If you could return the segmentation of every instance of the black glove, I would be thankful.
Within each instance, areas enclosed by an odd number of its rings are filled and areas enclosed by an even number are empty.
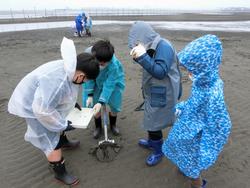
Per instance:
[[[68,120],[67,122],[68,124],[65,130],[63,131],[70,131],[75,129],[75,128],[71,126],[72,122]]]
[[[77,103],[75,103],[75,108],[76,108],[81,111],[81,106]]]

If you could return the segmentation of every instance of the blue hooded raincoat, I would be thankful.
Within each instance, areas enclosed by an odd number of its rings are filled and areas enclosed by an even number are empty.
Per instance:
[[[76,15],[75,22],[77,31],[80,33],[83,31],[83,22],[85,18],[85,13],[83,13],[79,14],[77,17]]]
[[[193,79],[193,83],[190,97],[186,100],[176,105],[176,109],[182,110],[163,145],[162,149],[167,158],[168,158],[187,176],[191,178],[198,178],[202,170],[205,170],[213,164],[222,150],[224,145],[227,141],[231,130],[231,121],[224,101],[223,90],[223,82],[219,76],[219,67],[222,57],[222,44],[216,36],[212,35],[206,35],[195,40],[186,46],[178,55],[181,63],[188,71],[192,73]]]
[[[145,47],[147,51],[153,51],[154,53],[151,57],[147,52],[140,57],[134,60],[143,67],[142,84],[142,91],[144,99],[144,106],[143,129],[147,131],[158,131],[170,126],[174,123],[175,119],[174,112],[173,110],[181,93],[181,75],[178,66],[178,60],[176,52],[173,46],[168,40],[161,38],[159,34],[155,32],[153,28],[147,23],[142,21],[138,21],[133,24],[129,32],[128,39],[128,47],[131,49],[135,47],[137,43],[142,43]]]

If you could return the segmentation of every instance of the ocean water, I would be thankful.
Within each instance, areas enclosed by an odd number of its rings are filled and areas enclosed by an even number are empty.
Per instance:
[[[233,32],[250,32],[250,21],[234,21],[228,22],[230,21],[218,22],[176,22],[156,21],[150,21],[149,24],[156,28],[162,28],[170,30],[178,30],[201,31],[212,31]],[[0,24],[0,32],[11,32],[16,31],[35,30],[42,29],[59,28],[63,28],[67,27],[72,30],[74,30],[74,21],[65,21],[61,22],[48,22],[32,23],[10,24]],[[113,26],[114,28],[116,24],[121,25],[130,25],[135,21],[127,21],[105,20],[94,20],[93,23],[93,30],[95,25],[105,25],[109,24]]]

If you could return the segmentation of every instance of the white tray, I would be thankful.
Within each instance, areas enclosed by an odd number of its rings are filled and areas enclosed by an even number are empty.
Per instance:
[[[93,109],[91,108],[82,108],[82,110],[81,111],[76,108],[74,108],[69,114],[66,118],[68,120],[72,122],[72,126],[76,128],[86,129],[88,126],[90,121],[93,116]]]

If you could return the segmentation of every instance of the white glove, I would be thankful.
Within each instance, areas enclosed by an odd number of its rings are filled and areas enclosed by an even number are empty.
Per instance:
[[[175,115],[177,117],[181,115],[181,110],[177,109],[176,108]]]
[[[146,53],[146,49],[145,48],[142,44],[139,44],[133,48],[130,52],[130,54],[132,57],[132,58],[136,59],[140,57],[141,56]]]
[[[102,105],[101,103],[96,103],[98,104],[95,104],[93,108],[94,116],[95,116],[100,112]]]
[[[86,107],[92,107],[93,105],[93,97],[91,96],[89,96],[86,101]]]

